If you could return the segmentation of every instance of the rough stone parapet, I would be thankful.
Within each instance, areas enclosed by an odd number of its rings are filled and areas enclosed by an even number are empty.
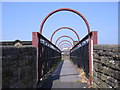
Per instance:
[[[37,59],[37,51],[35,47],[29,46],[2,46],[4,47],[0,47],[0,50],[2,50],[2,88],[32,88],[36,87],[37,81],[37,65],[36,67]]]
[[[119,54],[120,46],[118,45],[95,45],[93,48],[93,87],[98,88],[119,88],[120,86],[120,77],[119,79],[120,73],[120,52]]]

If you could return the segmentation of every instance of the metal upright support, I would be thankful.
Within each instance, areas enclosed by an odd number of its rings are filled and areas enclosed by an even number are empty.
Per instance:
[[[92,85],[93,71],[93,45],[98,44],[98,35],[97,31],[92,31],[92,35],[89,35],[89,75],[90,73],[89,77],[90,75],[89,79],[90,85]]]
[[[32,46],[35,46],[37,49],[37,64],[38,62],[37,67],[37,71],[38,69],[37,76],[37,80],[39,83],[40,79],[40,72],[41,74],[40,69],[41,68],[40,61],[40,39],[38,35],[38,32],[32,32]]]

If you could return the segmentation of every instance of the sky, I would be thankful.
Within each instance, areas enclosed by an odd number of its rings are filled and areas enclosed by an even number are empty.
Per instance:
[[[87,20],[90,26],[90,30],[93,31],[98,31],[98,44],[118,44],[118,3],[116,2],[2,2],[2,32],[2,41],[13,41],[17,39],[24,41],[31,41],[32,39],[32,32],[39,32],[40,25],[42,21],[48,14],[54,10],[61,8],[68,8],[73,9],[81,13]],[[88,34],[88,32],[85,23],[82,19],[82,18],[77,15],[74,13],[67,11],[62,11],[54,14],[48,18],[44,25],[42,34],[48,39],[50,40],[50,38],[53,32],[57,29],[61,27],[69,27],[73,29],[79,34],[80,38],[81,39]],[[59,31],[54,35],[53,39],[53,43],[55,42],[57,38],[63,35],[71,36],[74,40],[77,40],[77,38],[75,34],[71,31],[67,29],[62,29],[64,30]],[[63,38],[61,40],[65,39],[67,40],[71,40],[67,38]]]

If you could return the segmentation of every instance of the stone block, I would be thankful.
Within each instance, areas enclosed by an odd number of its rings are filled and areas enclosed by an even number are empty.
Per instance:
[[[27,88],[29,82],[30,85],[28,86],[32,88],[35,83],[36,85],[37,79],[36,80],[37,75],[37,68],[36,64],[37,60],[37,52],[35,47],[29,46],[22,46],[18,47],[12,46],[8,47],[10,46],[6,46],[2,47],[3,52],[2,67],[2,77],[3,81],[2,79],[3,88]]]
[[[95,45],[93,49],[94,49],[93,52],[93,62],[94,72],[93,72],[94,74],[93,75],[97,78],[93,81],[97,83],[96,85],[97,85],[101,88],[107,87],[110,88],[115,87],[113,88],[119,87],[120,79],[119,80],[120,72],[120,55],[118,51],[118,46],[116,45]],[[98,82],[95,81],[97,80]]]

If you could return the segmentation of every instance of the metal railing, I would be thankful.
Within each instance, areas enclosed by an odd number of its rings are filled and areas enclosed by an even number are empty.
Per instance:
[[[32,45],[36,47],[37,47],[37,59],[38,63],[37,61],[38,65],[38,75],[37,73],[38,77],[38,83],[42,77],[48,72],[59,59],[61,59],[61,52],[59,48],[58,48],[52,43],[48,40],[42,35],[38,32],[33,32],[32,35]]]
[[[91,84],[92,86],[92,82],[93,70],[93,45],[97,44],[98,43],[97,40],[98,36],[97,38],[97,31],[93,31],[91,32],[86,36],[78,43],[70,50],[70,58],[73,62],[75,64],[79,67],[83,69],[84,69],[85,73],[86,73],[87,77],[89,77],[90,86]]]

